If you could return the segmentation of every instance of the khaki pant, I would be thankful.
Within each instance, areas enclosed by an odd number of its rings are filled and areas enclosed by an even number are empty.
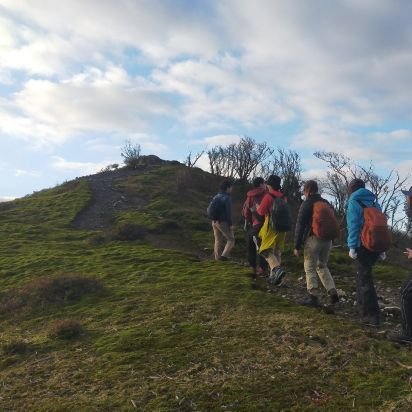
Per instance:
[[[332,242],[319,239],[314,236],[307,237],[304,247],[304,267],[306,275],[307,287],[308,291],[312,293],[318,291],[318,275],[328,293],[331,289],[335,289],[335,284],[327,265],[330,251],[332,246]]]
[[[217,261],[221,256],[228,257],[231,251],[235,245],[235,240],[233,231],[227,222],[212,221],[212,225],[214,236],[215,241],[214,242],[214,256]]]
[[[267,250],[262,253],[263,256],[267,262],[271,270],[281,265],[281,250],[277,248],[272,248],[274,249]]]

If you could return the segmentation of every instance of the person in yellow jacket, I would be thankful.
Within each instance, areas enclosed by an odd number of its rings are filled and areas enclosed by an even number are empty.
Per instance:
[[[281,185],[281,177],[274,175],[270,175],[266,182],[268,191],[263,198],[257,210],[257,213],[264,218],[264,222],[259,232],[259,237],[261,241],[259,252],[265,259],[267,261],[270,268],[270,272],[269,281],[274,285],[279,285],[283,280],[286,274],[286,273],[281,266],[281,256],[285,243],[285,232],[277,232],[271,227],[270,220],[274,199],[283,197],[283,195],[280,191]]]

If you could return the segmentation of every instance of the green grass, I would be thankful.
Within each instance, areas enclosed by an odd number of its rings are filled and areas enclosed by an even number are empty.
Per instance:
[[[3,343],[24,342],[22,353],[16,353],[6,347],[0,354],[0,410],[61,411],[113,411],[194,411],[217,410],[254,411],[345,411],[349,410],[370,411],[411,410],[410,371],[402,365],[411,365],[410,349],[368,336],[355,324],[296,305],[276,295],[252,290],[246,269],[232,263],[199,260],[189,252],[158,248],[141,241],[128,242],[113,241],[94,246],[87,241],[94,233],[74,230],[70,222],[91,196],[86,185],[82,182],[67,189],[55,188],[15,202],[11,208],[0,212],[0,220],[4,229],[0,234],[0,288],[4,293],[13,288],[21,288],[37,277],[73,274],[101,279],[106,293],[82,295],[79,300],[63,302],[0,314],[1,338]],[[156,233],[158,226],[150,227],[144,217],[162,213],[165,219],[181,222],[180,216],[191,216],[190,223],[181,223],[180,230],[169,230],[163,235],[180,243],[183,234],[195,248],[210,241],[210,229],[200,229],[204,218],[194,212],[207,204],[208,194],[201,195],[193,188],[181,198],[192,200],[170,204],[176,193],[171,189],[162,194],[158,183],[160,171],[140,176],[123,183],[133,192],[139,188],[148,201],[144,211],[120,214],[118,220],[138,222]],[[80,324],[85,333],[69,341],[50,338],[49,331],[54,322],[71,318]],[[335,251],[332,264],[334,272],[354,271],[343,252]],[[393,266],[385,265],[377,268],[377,277],[390,281]],[[286,264],[297,273],[301,270],[299,262],[286,253]],[[169,188],[175,178],[168,168]],[[405,274],[397,271],[396,282]],[[200,226],[191,233],[192,224]]]

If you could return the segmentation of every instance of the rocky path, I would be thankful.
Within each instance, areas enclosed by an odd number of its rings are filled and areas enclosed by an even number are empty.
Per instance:
[[[144,202],[140,199],[128,196],[126,192],[116,187],[118,183],[128,177],[141,173],[139,170],[120,170],[118,171],[104,172],[84,178],[89,185],[92,195],[91,201],[76,217],[73,221],[73,226],[79,229],[94,230],[98,230],[106,228],[112,223],[115,212],[134,209],[142,206]]]

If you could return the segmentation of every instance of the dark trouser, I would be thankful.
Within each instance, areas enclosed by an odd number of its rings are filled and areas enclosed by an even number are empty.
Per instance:
[[[259,254],[257,250],[257,246],[256,244],[259,240],[257,234],[260,227],[255,228],[250,228],[247,232],[246,236],[247,248],[247,260],[250,266],[255,269],[258,267],[265,269],[267,268],[267,263],[265,259],[261,256]]]
[[[401,310],[402,314],[401,323],[401,330],[403,335],[410,337],[412,337],[412,275],[407,280],[402,287],[401,292]]]
[[[358,256],[357,260],[358,264],[358,269],[356,281],[357,291],[357,300],[359,313],[362,318],[372,318],[379,319],[380,311],[372,274],[372,268],[379,257],[379,253],[370,251],[362,246],[357,250]]]

